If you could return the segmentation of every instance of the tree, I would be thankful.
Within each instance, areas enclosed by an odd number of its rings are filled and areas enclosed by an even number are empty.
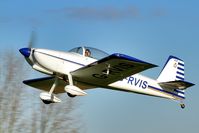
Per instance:
[[[78,115],[74,113],[77,105],[74,99],[69,98],[65,98],[67,96],[63,94],[60,96],[65,99],[63,103],[54,104],[48,105],[44,105],[39,99],[39,95],[40,91],[36,90],[37,89],[30,88],[22,84],[22,81],[31,73],[28,73],[27,63],[25,63],[23,58],[17,55],[11,50],[6,50],[6,52],[1,52],[0,59],[1,57],[0,72],[0,120],[0,132],[4,133],[5,131],[10,133],[15,132],[28,132],[32,133],[39,132],[43,133],[58,132],[72,132],[76,133],[82,131],[82,124]]]
[[[19,121],[19,119],[18,119],[23,111],[22,112],[22,108],[19,107],[23,104],[22,103],[21,96],[23,91],[21,90],[23,89],[22,84],[19,83],[19,81],[21,81],[25,75],[23,74],[22,74],[24,69],[23,66],[23,62],[20,61],[11,51],[7,50],[7,53],[3,53],[3,55],[1,55],[1,73],[0,78],[1,76],[0,97],[0,114],[1,112],[0,119],[1,117],[0,126],[0,132],[12,132],[15,130],[16,126],[15,126]],[[20,76],[17,74],[21,74]]]

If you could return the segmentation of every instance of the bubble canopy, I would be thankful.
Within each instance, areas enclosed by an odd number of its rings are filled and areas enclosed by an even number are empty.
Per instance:
[[[73,52],[79,54],[83,56],[85,56],[96,59],[98,60],[108,56],[108,55],[110,55],[105,52],[101,50],[95,48],[89,47],[78,47],[74,48],[70,50],[69,51],[69,52]]]

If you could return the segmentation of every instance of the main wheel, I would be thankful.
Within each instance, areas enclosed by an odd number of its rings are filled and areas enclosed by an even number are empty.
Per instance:
[[[45,104],[49,104],[53,102],[47,100],[43,100],[41,101]]]
[[[68,93],[66,94],[70,97],[73,98],[77,95],[70,94],[72,93]]]

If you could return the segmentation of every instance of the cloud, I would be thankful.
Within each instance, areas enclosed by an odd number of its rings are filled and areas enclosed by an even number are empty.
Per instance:
[[[129,6],[125,8],[118,8],[111,6],[107,7],[98,8],[92,7],[69,7],[61,9],[54,10],[50,10],[47,12],[52,13],[61,13],[66,17],[78,19],[82,19],[89,20],[87,19],[94,20],[113,20],[126,19],[130,19],[138,17],[140,14],[138,9],[134,6]]]

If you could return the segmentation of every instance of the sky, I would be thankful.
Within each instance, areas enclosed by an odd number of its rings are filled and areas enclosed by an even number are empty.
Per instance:
[[[110,54],[118,52],[132,56],[160,66],[141,73],[153,78],[157,78],[169,55],[177,56],[185,61],[185,79],[196,84],[196,85],[190,88],[186,92],[186,99],[185,101],[186,107],[183,111],[176,102],[164,99],[157,98],[130,93],[114,91],[101,88],[87,91],[88,95],[84,97],[76,97],[80,104],[78,111],[82,116],[86,127],[86,132],[91,133],[111,132],[116,133],[143,132],[141,133],[156,132],[166,133],[171,132],[190,133],[199,131],[199,118],[198,114],[199,110],[198,96],[199,92],[198,85],[199,81],[198,76],[199,72],[198,70],[199,62],[197,58],[199,55],[199,9],[198,7],[199,1],[195,0],[183,0],[179,1],[175,0],[132,0],[134,1],[126,0],[121,1],[105,0],[33,0],[0,0],[0,49],[3,50],[11,49],[18,54],[18,49],[27,46],[29,41],[31,32],[36,30],[37,38],[35,47],[66,51],[78,46],[91,46],[105,51]]]

